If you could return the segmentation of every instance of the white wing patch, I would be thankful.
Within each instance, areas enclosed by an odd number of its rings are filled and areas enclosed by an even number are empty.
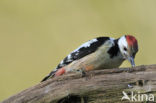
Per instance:
[[[71,62],[72,61],[72,57],[70,53],[67,57],[67,62]]]
[[[69,62],[73,61],[72,58],[71,54],[74,53],[76,54],[74,55],[78,55],[79,53],[80,48],[85,48],[90,47],[91,44],[98,41],[97,39],[93,39],[91,40],[90,40],[87,42],[83,44],[79,47],[70,53],[67,57],[67,62]],[[63,64],[63,62],[62,60],[60,64]]]
[[[83,44],[72,52],[73,53],[74,52],[78,52],[80,48],[85,47],[85,48],[88,47],[93,43],[99,41],[97,39],[93,39],[91,40],[90,40],[87,42]],[[76,55],[78,55],[77,53]]]

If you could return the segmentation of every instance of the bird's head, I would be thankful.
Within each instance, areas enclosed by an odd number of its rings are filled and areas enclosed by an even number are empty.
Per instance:
[[[135,65],[134,59],[136,54],[138,51],[138,45],[137,41],[135,37],[130,35],[126,35],[122,36],[120,39],[119,37],[118,43],[120,51],[124,58],[125,59],[127,59],[131,64],[133,68]]]

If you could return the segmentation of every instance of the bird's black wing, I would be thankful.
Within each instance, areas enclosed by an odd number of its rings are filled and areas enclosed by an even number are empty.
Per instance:
[[[108,37],[100,37],[90,40],[87,42],[83,44],[75,50],[68,55],[68,56],[63,59],[57,67],[56,69],[58,69],[69,64],[74,61],[82,58],[88,55],[89,54],[90,54],[96,51],[98,48],[99,47],[103,44],[105,44],[103,43],[111,38]]]
[[[90,40],[82,45],[72,52],[60,62],[56,68],[57,69],[55,69],[47,76],[42,80],[42,82],[53,76],[54,76],[55,72],[59,69],[71,63],[76,60],[80,59],[88,55],[89,54],[90,54],[94,52],[103,44],[108,40],[110,40],[110,38],[108,37],[100,37]]]

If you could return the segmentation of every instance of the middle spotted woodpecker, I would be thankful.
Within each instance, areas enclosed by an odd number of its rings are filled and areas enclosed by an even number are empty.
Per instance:
[[[61,75],[68,72],[79,71],[81,71],[86,72],[86,71],[102,69],[116,68],[120,66],[124,60],[128,60],[131,64],[133,68],[135,65],[134,59],[136,54],[138,51],[138,45],[137,41],[134,36],[129,35],[125,35],[117,39],[112,38],[108,37],[100,37],[90,40],[82,45],[72,52],[60,62],[60,63],[49,75],[45,77],[42,81],[44,81],[52,77]]]

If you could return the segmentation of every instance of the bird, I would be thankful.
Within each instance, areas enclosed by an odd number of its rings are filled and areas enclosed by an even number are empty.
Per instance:
[[[88,71],[94,70],[105,69],[117,68],[124,62],[122,61],[128,60],[133,68],[135,65],[134,59],[135,59],[136,54],[138,51],[138,44],[137,40],[134,36],[130,35],[124,35],[116,39],[109,37],[105,37],[103,36],[95,38],[86,42],[73,51],[62,60],[53,71],[48,74],[41,82],[45,81],[50,78],[62,75],[63,74],[70,72],[78,72],[85,73]]]

